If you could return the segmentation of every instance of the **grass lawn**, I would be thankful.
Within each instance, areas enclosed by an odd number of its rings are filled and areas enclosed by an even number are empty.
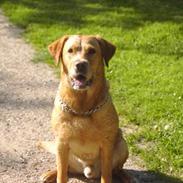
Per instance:
[[[21,27],[25,30],[23,34],[26,40],[32,44],[38,52],[35,60],[45,62],[53,66],[53,62],[47,51],[47,45],[60,36],[67,34],[99,34],[117,45],[117,53],[110,63],[106,73],[111,85],[112,95],[118,111],[121,117],[121,126],[129,125],[138,127],[139,128],[127,137],[131,152],[142,157],[146,163],[148,169],[160,172],[183,179],[183,1],[179,0],[94,0],[66,0],[68,1],[57,0],[0,0],[0,6],[11,21]]]

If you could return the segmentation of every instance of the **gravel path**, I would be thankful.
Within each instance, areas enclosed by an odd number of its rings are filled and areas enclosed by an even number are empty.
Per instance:
[[[53,105],[54,96],[59,82],[56,78],[51,69],[45,64],[36,64],[30,61],[33,59],[34,51],[31,47],[24,42],[20,36],[21,31],[9,23],[7,19],[3,15],[0,11],[0,115],[0,183],[38,183],[41,173],[54,167],[55,165],[53,156],[45,152],[40,152],[35,145],[39,139],[48,139],[52,138],[49,127],[50,116]],[[124,167],[131,170],[129,170],[139,181],[137,182],[156,182],[154,176],[149,175],[148,173],[142,170],[139,166],[135,165],[136,159],[132,156]]]
[[[0,183],[36,183],[40,174],[44,171],[51,167],[53,159],[49,154],[39,152],[35,146],[36,142],[40,139],[48,139],[51,137],[49,128],[50,114],[52,109],[54,96],[58,83],[58,81],[55,77],[51,69],[45,64],[35,64],[31,61],[35,51],[20,38],[20,30],[8,23],[6,18],[1,13],[0,16],[0,115]]]

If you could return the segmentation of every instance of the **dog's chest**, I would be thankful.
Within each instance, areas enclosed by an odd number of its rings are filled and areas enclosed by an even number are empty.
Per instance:
[[[99,145],[97,143],[93,142],[89,142],[82,140],[84,141],[75,140],[71,140],[69,144],[70,147],[70,151],[79,158],[83,160],[93,160],[98,157],[99,153]]]

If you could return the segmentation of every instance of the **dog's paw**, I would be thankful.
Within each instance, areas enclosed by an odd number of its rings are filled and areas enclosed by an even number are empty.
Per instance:
[[[48,171],[41,175],[40,180],[41,178],[41,182],[46,183],[56,183],[57,173],[57,171],[55,170],[51,170],[53,171]]]

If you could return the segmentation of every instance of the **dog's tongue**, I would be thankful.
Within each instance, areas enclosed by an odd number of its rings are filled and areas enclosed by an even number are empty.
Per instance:
[[[86,84],[86,77],[82,75],[78,75],[74,78],[73,79],[73,86],[81,88],[85,86]]]
[[[86,83],[84,82],[86,81],[82,80],[75,79],[74,81],[75,85],[80,86],[82,86]]]

